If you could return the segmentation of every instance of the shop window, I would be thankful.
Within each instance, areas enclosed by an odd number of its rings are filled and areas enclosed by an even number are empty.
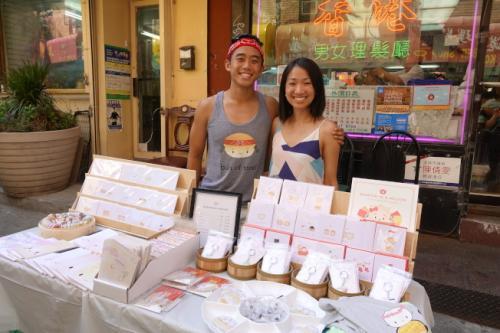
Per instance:
[[[4,43],[0,46],[3,50],[7,72],[22,65],[23,63],[37,61],[50,64],[51,69],[47,84],[48,88],[57,89],[73,89],[84,88],[83,79],[82,34],[82,23],[81,2],[77,0],[0,0],[0,11],[2,26],[0,30],[3,34]]]
[[[252,15],[252,30],[264,43],[266,68],[259,81],[258,89],[277,98],[280,75],[287,63],[296,57],[307,57],[316,61],[323,71],[328,101],[325,115],[336,120],[355,137],[373,136],[395,129],[408,131],[418,137],[421,141],[457,144],[464,144],[464,131],[471,105],[471,94],[474,78],[474,67],[478,38],[481,0],[450,0],[434,1],[400,0],[253,0]],[[492,71],[499,69],[495,62]]]

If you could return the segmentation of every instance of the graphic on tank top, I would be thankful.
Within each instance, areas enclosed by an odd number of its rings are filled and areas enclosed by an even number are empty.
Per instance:
[[[231,157],[239,159],[249,157],[255,153],[256,149],[256,140],[250,135],[246,133],[238,132],[227,136],[224,140],[223,144],[225,153]]]

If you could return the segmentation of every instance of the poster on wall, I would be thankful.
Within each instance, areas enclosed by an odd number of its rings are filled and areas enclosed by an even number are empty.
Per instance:
[[[408,127],[408,118],[410,110],[412,93],[411,87],[395,86],[376,86],[375,102],[376,104],[375,108],[374,133],[377,134],[381,134],[396,130],[407,131]]]
[[[371,133],[374,108],[375,88],[353,88],[351,89],[327,89],[326,102],[324,116],[329,119],[337,122],[339,126],[343,128],[346,132],[361,133]]]
[[[448,110],[450,105],[451,85],[423,85],[421,86],[414,86],[413,91],[413,110]]]
[[[122,101],[118,100],[107,99],[107,122],[108,130],[113,131],[117,131],[122,130],[123,127],[122,122],[122,107],[121,102]]]
[[[375,115],[374,126],[374,134],[383,134],[389,132],[398,130],[399,131],[407,131],[408,127],[408,114],[390,114],[378,113]]]
[[[109,45],[105,45],[105,77],[106,99],[130,99],[131,83],[130,53],[128,49],[118,47]]]

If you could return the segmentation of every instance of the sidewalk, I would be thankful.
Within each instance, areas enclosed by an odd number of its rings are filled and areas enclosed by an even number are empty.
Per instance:
[[[471,298],[461,299],[461,295],[479,295],[478,301],[481,302],[481,295],[494,303],[487,311],[495,311],[500,318],[500,310],[498,300],[500,300],[500,284],[497,276],[500,271],[500,248],[487,247],[475,244],[462,243],[454,239],[431,236],[421,234],[419,240],[414,277],[426,286],[433,307],[436,322],[433,332],[444,333],[457,333],[461,332],[474,333],[500,333],[500,329],[496,329],[476,324],[485,322],[485,316],[480,313],[476,315],[467,313],[460,319],[442,313],[454,314],[452,307],[461,307],[466,310],[468,305],[480,308],[477,304],[471,303]],[[15,199],[7,197],[0,188],[0,236],[9,234],[36,226],[39,220],[49,213],[67,211],[72,204],[76,197],[76,193],[80,190],[82,184],[76,184],[60,192],[52,194],[21,199]],[[442,299],[443,289],[455,291],[453,297]],[[442,309],[444,313],[435,312]]]

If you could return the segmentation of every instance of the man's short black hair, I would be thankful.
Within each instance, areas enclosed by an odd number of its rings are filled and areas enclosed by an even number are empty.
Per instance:
[[[246,38],[252,39],[256,41],[262,48],[263,44],[258,37],[252,34],[241,34],[231,39],[231,44],[235,43],[236,42],[241,39]]]

